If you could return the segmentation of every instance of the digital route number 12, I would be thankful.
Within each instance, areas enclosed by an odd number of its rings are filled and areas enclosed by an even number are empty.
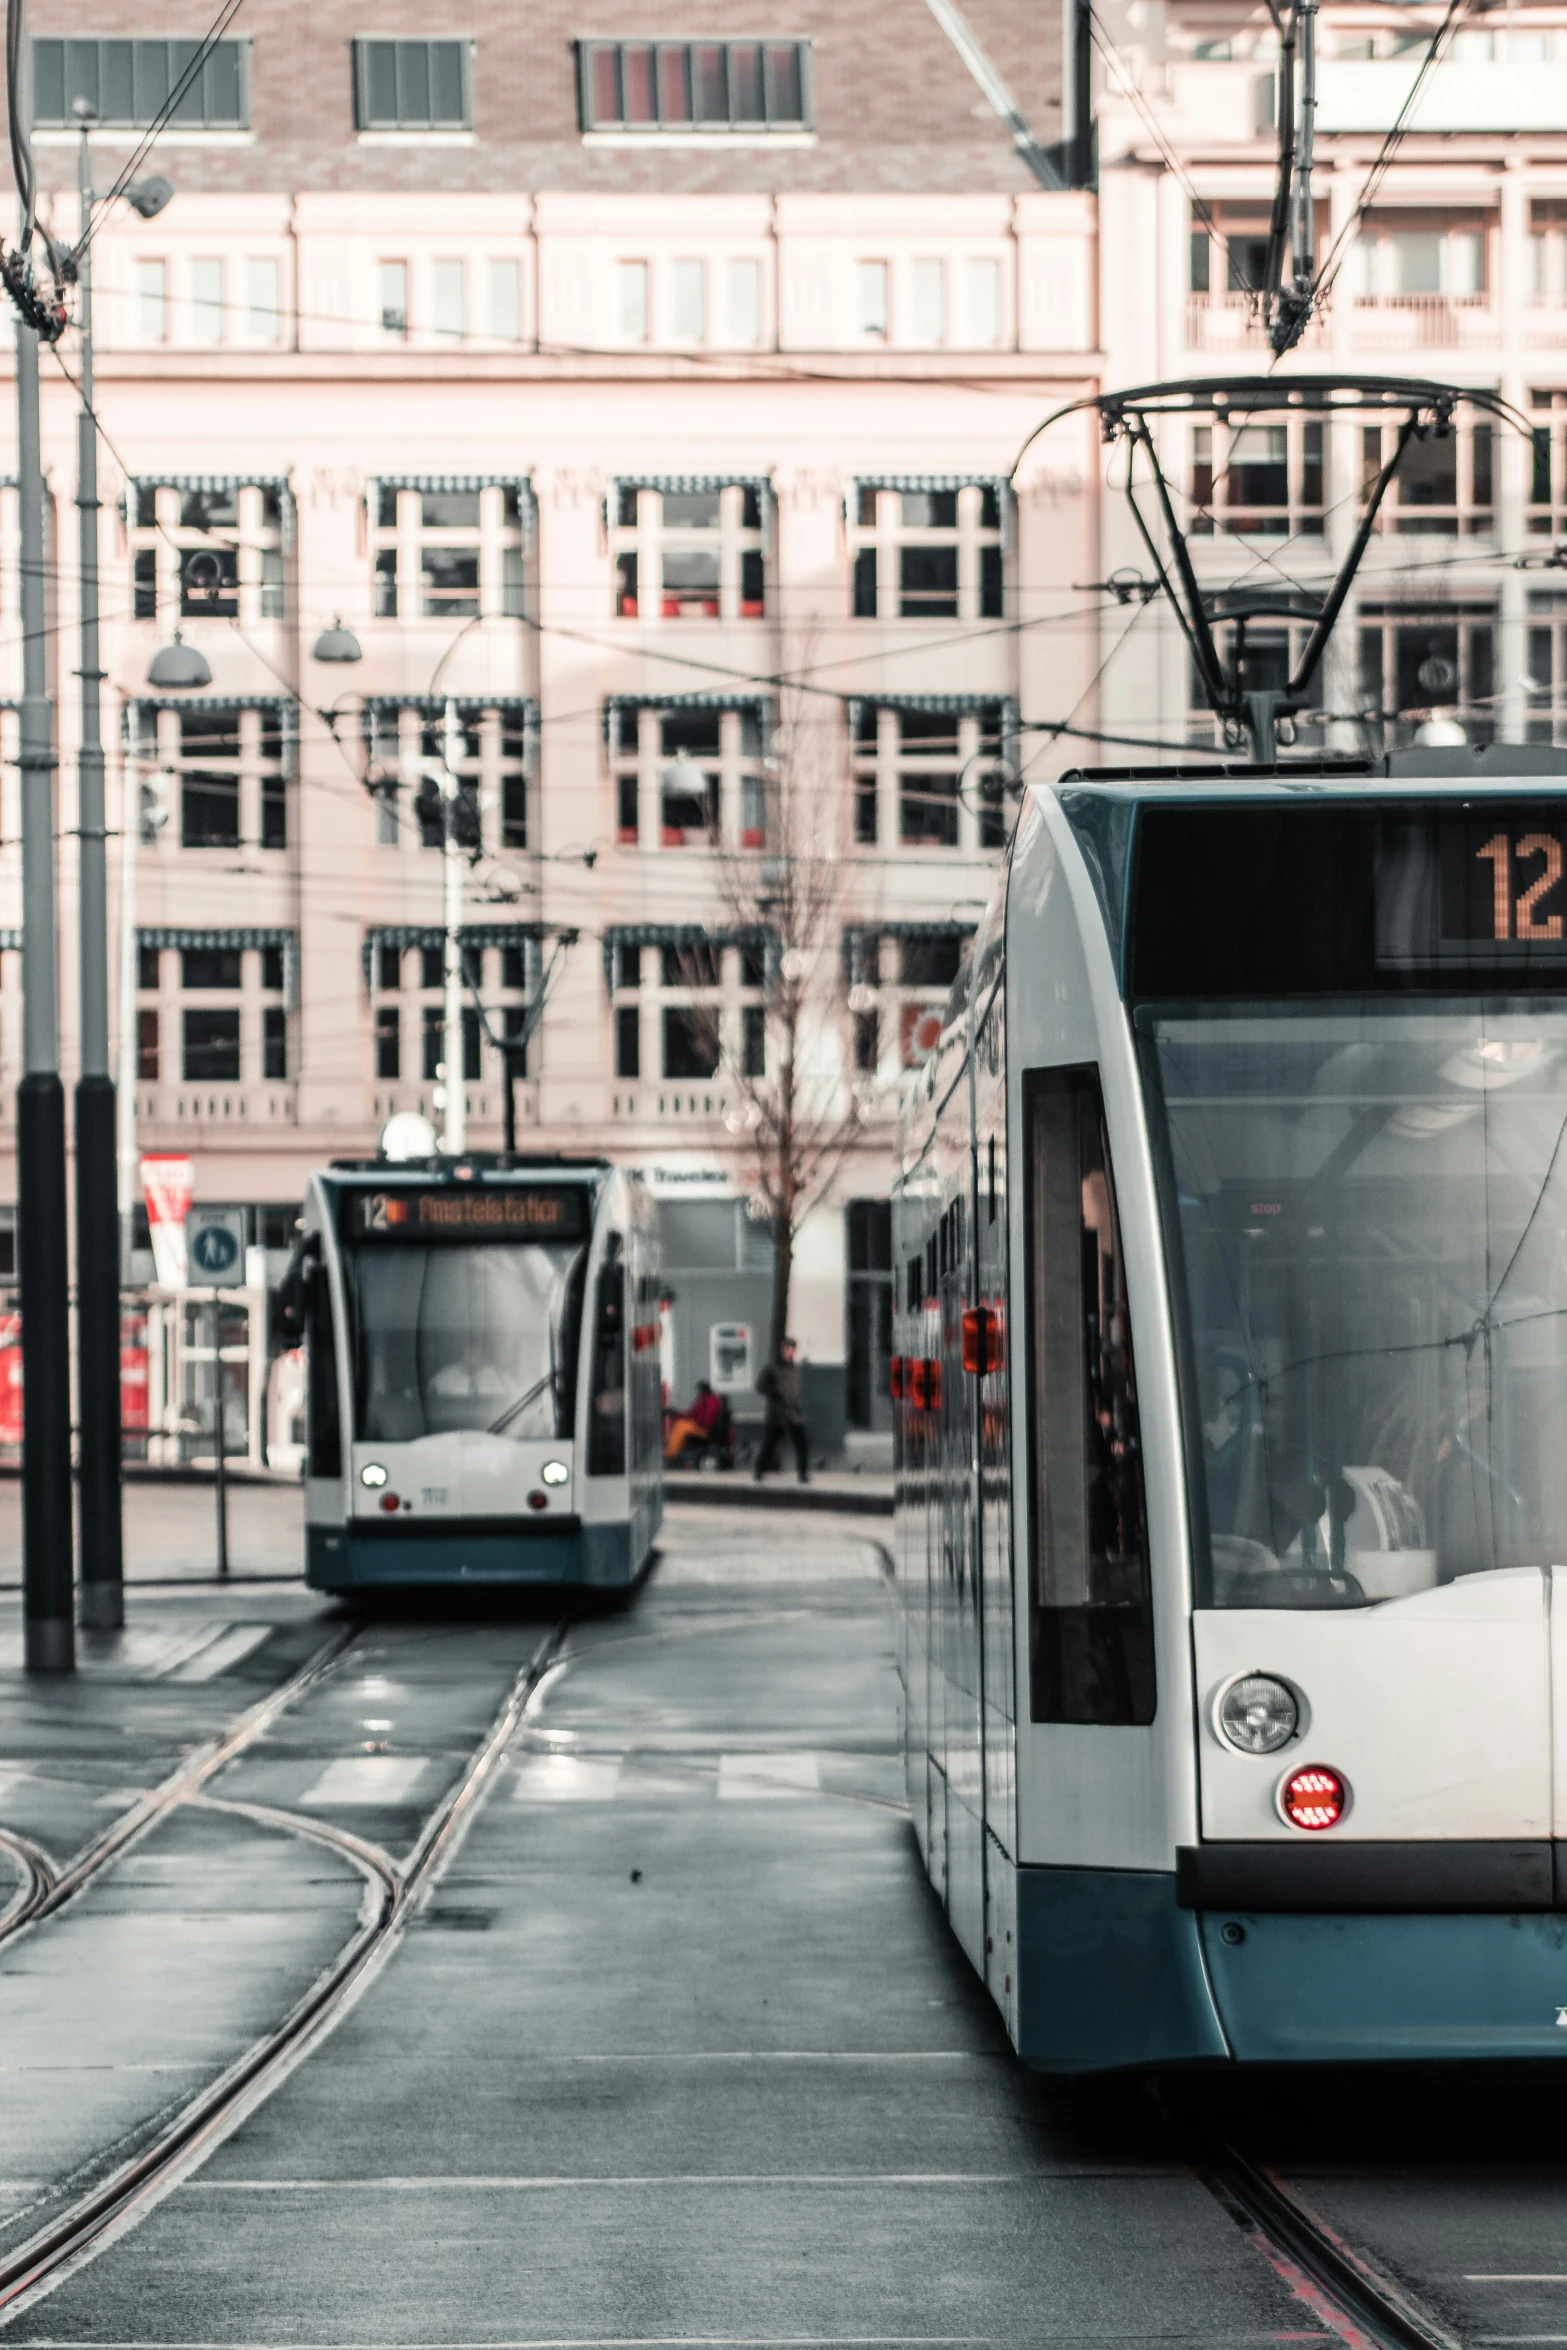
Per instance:
[[[1538,918],[1534,909],[1562,878],[1563,850],[1557,837],[1534,831],[1511,843],[1507,834],[1498,832],[1476,854],[1478,859],[1493,863],[1493,936],[1496,941],[1562,940],[1564,920],[1560,913]],[[1513,884],[1514,864],[1544,858],[1544,871],[1526,885],[1514,901]]]

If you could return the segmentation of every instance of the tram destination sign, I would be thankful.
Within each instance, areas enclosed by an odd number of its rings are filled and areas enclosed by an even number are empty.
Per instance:
[[[475,1186],[445,1185],[350,1192],[345,1203],[345,1237],[360,1244],[428,1244],[442,1242],[576,1242],[588,1237],[588,1203],[586,1189],[579,1185]]]
[[[1129,911],[1127,990],[1135,998],[1293,997],[1411,990],[1440,993],[1516,987],[1567,991],[1567,799],[1542,793],[1528,798],[1477,795],[1440,802],[1355,800],[1146,806],[1139,813]]]

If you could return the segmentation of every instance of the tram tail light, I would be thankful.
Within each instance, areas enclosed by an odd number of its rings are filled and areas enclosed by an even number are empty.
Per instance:
[[[891,1358],[889,1374],[889,1390],[892,1401],[902,1401],[904,1394],[904,1377],[905,1371],[904,1358],[896,1355]]]
[[[1349,1788],[1341,1774],[1329,1765],[1302,1766],[1286,1778],[1280,1790],[1280,1805],[1286,1819],[1300,1829],[1317,1832],[1334,1827],[1343,1817],[1349,1803]]]
[[[962,1316],[962,1363],[964,1372],[983,1377],[999,1367],[999,1332],[998,1317],[991,1307],[983,1305],[965,1310]]]
[[[927,1362],[922,1358],[908,1358],[905,1372],[905,1394],[908,1401],[918,1410],[926,1409],[928,1399]]]
[[[927,1408],[934,1411],[940,1410],[942,1403],[942,1362],[932,1357],[925,1362]]]

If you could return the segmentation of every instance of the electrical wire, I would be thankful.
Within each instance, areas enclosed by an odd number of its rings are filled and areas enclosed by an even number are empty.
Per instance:
[[[88,250],[111,206],[131,186],[140,164],[153,147],[215,47],[236,16],[244,0],[224,0],[221,9],[108,191],[98,202],[91,224],[75,250],[78,255]],[[21,0],[7,0],[8,8],[21,6]]]
[[[1353,213],[1341,228],[1322,263],[1310,292],[1313,309],[1326,300],[1341,269],[1350,236],[1357,230],[1385,178],[1408,127],[1410,116],[1442,49],[1467,6],[1467,0],[1448,0],[1448,6],[1414,81],[1372,165]]]

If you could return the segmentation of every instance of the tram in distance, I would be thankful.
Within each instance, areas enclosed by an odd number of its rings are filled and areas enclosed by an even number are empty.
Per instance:
[[[1555,751],[1400,754],[1374,769],[1069,778],[1027,794],[1004,884],[980,926],[908,1112],[893,1217],[899,1646],[909,1798],[930,1876],[1026,2063],[1058,2071],[1206,2062],[1567,2057],[1567,762]]]
[[[656,1247],[651,1203],[637,1179],[603,1161],[469,1157],[421,1162],[343,1162],[310,1177],[299,1242],[282,1297],[284,1329],[307,1348],[306,1580],[334,1593],[396,1586],[562,1584],[629,1587],[646,1565],[662,1516],[662,1411]]]

